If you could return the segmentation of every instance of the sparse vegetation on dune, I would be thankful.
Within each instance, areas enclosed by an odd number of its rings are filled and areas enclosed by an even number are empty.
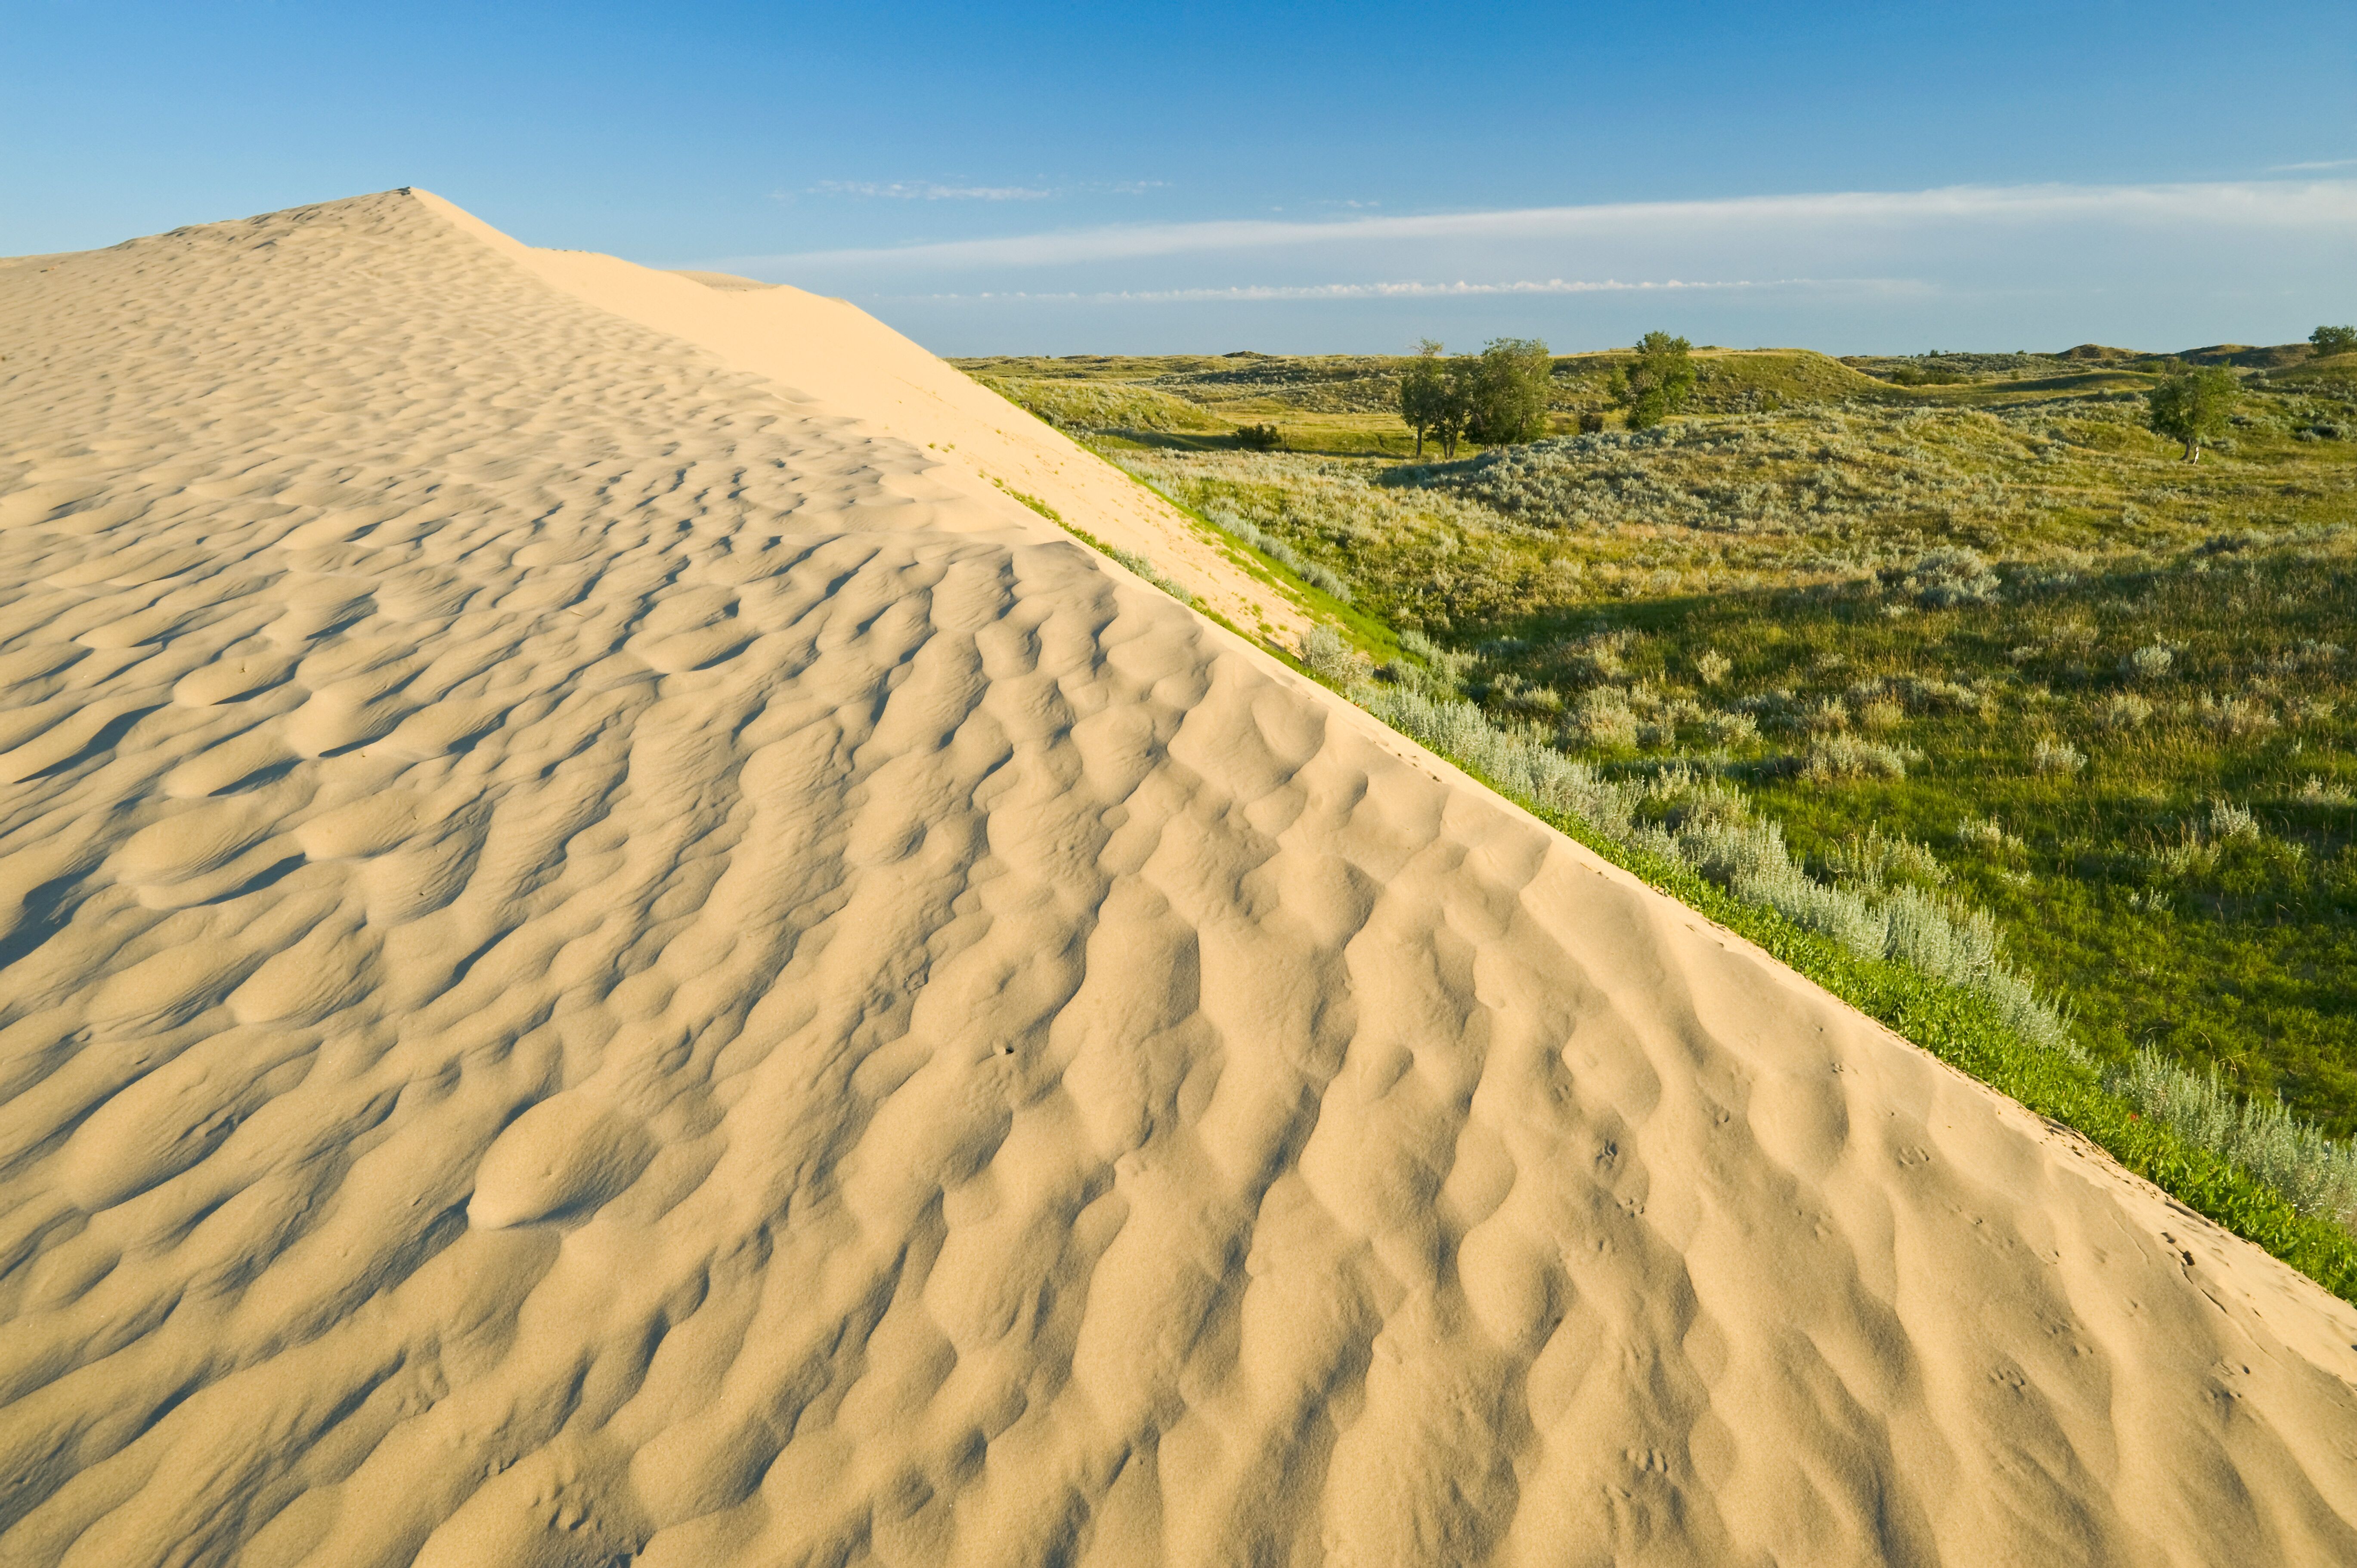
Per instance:
[[[2346,1140],[2357,1123],[2357,356],[2226,347],[2175,357],[2084,347],[2064,355],[1932,355],[1921,377],[1891,377],[1892,363],[1696,350],[1689,412],[1645,431],[1576,429],[1629,394],[1631,355],[1557,359],[1548,439],[1419,464],[1398,417],[1307,408],[1382,378],[1383,360],[1251,361],[1178,372],[1231,392],[1248,386],[1292,450],[1254,455],[1223,441],[1101,430],[1093,438],[1121,463],[1353,618],[1354,636],[1305,651],[1308,667],[1394,723],[1720,914],[1749,909],[1808,971],[1888,1018],[1912,981],[1974,998],[1976,1072],[2087,1132],[2147,1174],[2344,1290],[2357,1289],[2357,1264],[2286,1216],[2347,1218],[2357,1187]],[[2194,374],[2233,380],[2232,407],[2205,424],[2201,464],[2185,463],[2182,433],[2152,429],[2150,391]]]
[[[1932,894],[1910,879],[1945,880],[1926,847],[1870,833],[1845,845],[1844,870],[1878,878],[1867,889],[1812,877],[1738,791],[1684,768],[1623,782],[1600,774],[1532,736],[1499,726],[1472,702],[1437,700],[1407,681],[1368,682],[1361,660],[1312,641],[1305,662],[1401,731],[1442,753],[1597,850],[1730,927],[1915,1042],[2037,1111],[2075,1128],[2175,1197],[2296,1266],[2346,1299],[2357,1300],[2357,1239],[2351,1231],[2357,1171],[2351,1149],[2276,1105],[2252,1100],[2148,1048],[2120,1064],[2093,1060],[2052,1005],[2003,961],[1989,917]]]

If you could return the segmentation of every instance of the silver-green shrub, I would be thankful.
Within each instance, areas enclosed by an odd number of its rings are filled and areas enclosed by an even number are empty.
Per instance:
[[[2133,1101],[2145,1115],[2171,1126],[2188,1140],[2232,1160],[2279,1188],[2301,1212],[2347,1222],[2357,1216],[2357,1151],[2301,1122],[2278,1102],[2243,1098],[2228,1090],[2215,1070],[2198,1074],[2146,1048],[2123,1066],[2106,1073],[2106,1085]]]
[[[1372,672],[1372,662],[1329,626],[1318,624],[1303,638],[1301,654],[1303,663],[1318,680],[1345,690],[1366,681]]]
[[[1803,776],[1816,781],[1874,778],[1895,779],[1905,777],[1907,761],[1904,752],[1882,743],[1866,741],[1843,734],[1832,734],[1813,742],[1808,754],[1799,767]]]
[[[1350,694],[1376,716],[1431,748],[1474,768],[1505,790],[1545,809],[1577,817],[1610,842],[1665,855],[1749,902],[1766,907],[1863,956],[1891,960],[1983,996],[2018,1038],[2075,1060],[2087,1059],[2060,1011],[2002,961],[1993,918],[1909,885],[1873,894],[1817,882],[1793,859],[1777,823],[1759,817],[1733,786],[1673,767],[1641,781],[1612,779],[1531,736],[1501,729],[1472,702],[1398,686],[1361,682]],[[2106,1071],[2104,1084],[2185,1138],[2276,1185],[2303,1212],[2357,1225],[2357,1150],[2301,1122],[2279,1104],[2240,1100],[2215,1078],[2194,1073],[2147,1050],[2126,1067]],[[2257,831],[2246,810],[2221,801],[2212,805],[2212,832],[2231,837]],[[1992,819],[1966,824],[1961,835],[2014,842]]]
[[[1994,922],[1985,911],[1966,911],[1912,886],[1873,894],[1822,883],[1807,874],[1785,844],[1780,824],[1760,817],[1733,786],[1673,767],[1642,780],[1617,780],[1529,736],[1501,729],[1472,702],[1408,687],[1365,682],[1351,690],[1352,698],[1394,728],[1476,769],[1505,790],[1545,809],[1578,817],[1609,841],[1659,854],[1687,866],[1744,901],[1764,906],[1867,958],[1896,960],[1986,997],[2015,1033],[2038,1047],[2079,1055],[2061,1015],[2000,961]]]
[[[1188,589],[1160,571],[1150,559],[1139,554],[1114,547],[1107,546],[1107,553],[1133,573],[1180,602],[1191,607],[1196,603],[1195,596]]]
[[[2088,759],[2083,752],[2066,743],[2042,739],[2036,744],[2031,761],[2035,771],[2040,774],[2076,774],[2086,767]]]
[[[1884,578],[1927,607],[1942,608],[2000,602],[2000,580],[1978,553],[1965,546],[1943,546],[1924,553],[1904,568],[1887,570]]]
[[[1215,527],[1282,565],[1297,576],[1342,603],[1352,603],[1352,589],[1347,581],[1328,566],[1302,555],[1290,543],[1227,509],[1212,508],[1202,513]]]

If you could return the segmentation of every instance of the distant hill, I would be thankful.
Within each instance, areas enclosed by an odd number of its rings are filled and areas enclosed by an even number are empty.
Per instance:
[[[2300,365],[2313,360],[2314,349],[2306,341],[2266,347],[2256,347],[2236,344],[2222,344],[2180,351],[2172,357],[2195,364],[2224,364],[2246,368],[2274,370]]]
[[[1275,424],[1294,449],[1334,453],[1400,452],[1413,446],[1397,416],[1400,377],[1411,360],[1402,355],[1283,355],[1237,349],[1219,355],[993,357],[952,361],[982,382],[1059,428],[1154,446],[1224,447],[1241,425]],[[2357,354],[2317,362],[2308,343],[2257,347],[2230,343],[2166,353],[2088,342],[2056,351],[1940,351],[1907,356],[1831,356],[1803,348],[1695,349],[1696,381],[1689,414],[1755,413],[1832,403],[1989,407],[2063,398],[2135,395],[2176,364],[2225,364],[2335,397],[2357,383]],[[1548,424],[1555,435],[1575,431],[1598,414],[1616,425],[1611,377],[1631,357],[1626,349],[1555,355]]]
[[[1846,363],[1813,350],[1795,349],[1704,349],[1694,352],[1698,377],[1693,401],[1697,412],[1728,412],[1855,398],[1889,401],[1897,390],[1893,386]],[[1626,352],[1569,356],[1556,361],[1557,381],[1571,379],[1587,385],[1598,405],[1612,370],[1629,360]]]

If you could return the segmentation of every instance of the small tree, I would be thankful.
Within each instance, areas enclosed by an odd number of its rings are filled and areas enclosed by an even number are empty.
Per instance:
[[[1500,338],[1487,345],[1473,373],[1473,395],[1466,433],[1483,445],[1496,446],[1526,443],[1544,434],[1548,403],[1552,390],[1552,358],[1545,343],[1535,339]]]
[[[1632,431],[1657,425],[1683,408],[1697,379],[1688,339],[1655,330],[1646,334],[1636,347],[1636,360],[1614,372],[1610,387],[1615,402],[1627,411],[1627,424]]]
[[[1454,460],[1459,442],[1468,432],[1479,404],[1481,384],[1481,360],[1475,355],[1450,356],[1442,368],[1442,392],[1437,401],[1435,434],[1441,443],[1446,458]]]
[[[1442,424],[1448,392],[1448,379],[1441,359],[1444,345],[1433,339],[1422,339],[1416,345],[1415,358],[1401,380],[1400,401],[1401,418],[1416,434],[1415,456],[1420,459],[1426,436]]]
[[[2222,365],[2180,371],[2167,377],[2148,393],[2148,426],[2156,433],[2184,443],[2186,461],[2199,461],[2201,443],[2222,437],[2240,390],[2235,376]]]
[[[1480,403],[1480,357],[1474,354],[1451,354],[1448,370],[1448,390],[1440,398],[1440,424],[1432,428],[1440,438],[1440,448],[1452,461],[1457,456],[1457,446],[1473,424],[1473,412]]]
[[[2357,350],[2357,326],[2319,326],[2309,335],[2314,357],[2320,358]]]

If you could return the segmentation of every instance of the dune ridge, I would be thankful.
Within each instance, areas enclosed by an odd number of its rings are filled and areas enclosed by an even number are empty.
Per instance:
[[[839,306],[522,248],[436,199],[404,190],[0,267],[0,1563],[166,1564],[2313,1563],[2357,1561],[2357,1313],[1571,843],[1009,501],[994,461],[1107,495],[1044,426],[961,461],[926,422],[990,419],[929,385],[884,329]]]
[[[937,478],[985,502],[999,502],[969,478],[1078,522],[1101,542],[1144,556],[1211,609],[1258,635],[1295,647],[1311,625],[1303,608],[1265,577],[1249,572],[1163,498],[845,301],[722,274],[654,272],[605,254],[526,247],[432,193],[416,191],[415,200],[574,298],[702,348],[729,367],[780,382],[810,408],[855,415],[865,428],[925,447]]]

